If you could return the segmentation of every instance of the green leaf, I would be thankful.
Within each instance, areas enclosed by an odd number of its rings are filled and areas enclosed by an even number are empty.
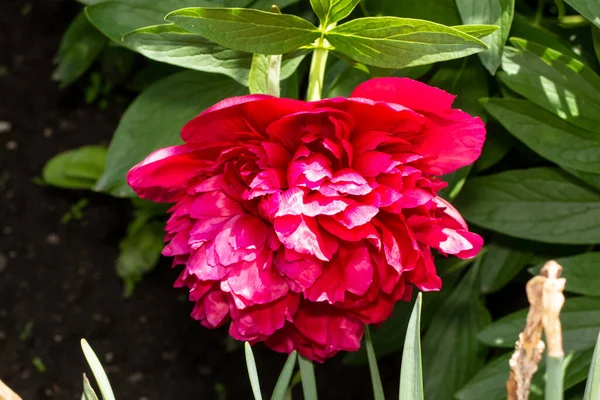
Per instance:
[[[591,27],[592,33],[593,45],[596,56],[599,62],[600,62],[600,28],[597,28],[593,26]]]
[[[569,297],[560,313],[563,335],[563,345],[566,352],[584,350],[592,348],[600,331],[600,297]],[[510,348],[514,346],[519,334],[525,326],[527,310],[521,310],[496,321],[484,329],[477,335],[478,339],[489,346]]]
[[[280,86],[281,55],[272,55],[254,54],[249,76],[249,85],[250,93],[255,94],[266,94],[278,97],[280,96]]]
[[[312,361],[300,355],[298,358],[298,362],[300,370],[302,382],[303,394],[305,400],[317,400],[317,389],[315,376],[314,371],[314,367]]]
[[[474,165],[474,172],[480,172],[486,170],[496,165],[508,154],[512,147],[512,139],[498,123],[488,122],[486,126],[487,133],[486,138],[482,152],[479,158]]]
[[[406,337],[404,343],[404,349],[402,355],[402,359],[400,379],[399,400],[418,400],[424,398],[423,387],[423,378],[421,358],[421,349],[420,336],[421,332],[420,325],[420,321],[422,301],[422,293],[419,293],[412,312],[406,332]]]
[[[357,86],[371,78],[369,74],[358,68],[351,66],[340,60],[333,66],[327,70],[325,78],[324,98],[331,98],[340,96],[348,98]]]
[[[545,110],[526,100],[498,99],[489,99],[485,105],[486,110],[500,122],[507,130],[539,155],[562,166],[582,171],[596,173],[600,172],[600,135],[576,127],[564,121]]]
[[[551,243],[576,244],[596,243],[600,241],[600,193],[589,187],[583,185],[559,170],[551,168],[534,168],[525,170],[515,170],[469,180],[454,204],[466,219],[478,225],[494,231],[521,238]]]
[[[589,370],[584,397],[584,400],[596,400],[600,399],[600,334],[596,342],[593,356],[591,365]]]
[[[447,25],[457,25],[462,23],[454,0],[417,1],[413,0],[398,0],[390,1],[372,0],[366,4],[372,5],[369,8],[374,15],[389,15],[408,18],[413,18],[431,21]]]
[[[188,31],[205,37],[225,47],[247,52],[278,55],[287,53],[309,44],[319,37],[320,33],[314,25],[299,17],[292,15],[274,13],[255,10],[223,8],[184,8],[168,14],[165,19],[178,25]]]
[[[248,373],[254,397],[255,400],[262,400],[260,385],[260,381],[258,375],[255,361],[253,353],[251,346],[249,342],[245,342],[245,353],[247,368]]]
[[[492,243],[488,245],[486,253],[482,261],[481,268],[481,291],[485,294],[493,293],[499,290],[512,280],[529,262],[532,258],[533,254],[530,252],[510,247],[508,243],[504,243],[492,241]]]
[[[64,34],[55,61],[58,65],[53,74],[53,78],[61,83],[61,87],[65,87],[72,83],[85,73],[98,57],[105,45],[106,41],[105,37],[90,23],[84,13],[80,12],[71,23]]]
[[[600,28],[600,3],[596,0],[565,0],[565,2],[574,8],[578,12],[598,27]]]
[[[557,258],[556,260],[563,268],[562,277],[566,278],[566,282],[565,291],[584,295],[595,296],[600,296],[600,252],[590,252],[569,257]],[[538,274],[542,267],[540,264],[529,271],[533,274]]]
[[[98,400],[98,398],[90,383],[84,372],[83,377],[83,391],[82,400]]]
[[[124,38],[125,43],[138,52],[151,59],[187,68],[205,72],[221,73],[234,79],[242,84],[247,85],[252,59],[251,53],[227,49],[201,36],[189,32],[173,24],[166,24],[147,27],[128,33]],[[307,52],[296,51],[288,54],[283,58],[281,76],[282,80],[287,78],[295,71]]]
[[[136,218],[128,225],[126,237],[119,244],[120,252],[116,264],[117,275],[124,281],[125,285],[124,297],[130,297],[133,293],[136,283],[140,281],[145,274],[154,269],[160,258],[161,252],[164,246],[163,238],[164,236],[164,222],[150,222],[152,215],[146,212],[138,212]]]
[[[564,54],[575,57],[578,55],[570,47],[569,43],[564,41],[553,33],[538,25],[524,16],[518,13],[515,13],[512,24],[511,35],[514,37],[522,38],[539,45],[554,49]]]
[[[468,34],[477,38],[482,38],[494,33],[500,28],[496,25],[474,24],[469,24],[467,25],[458,25],[451,27],[462,32]]]
[[[359,62],[385,68],[402,68],[433,63],[462,57],[485,50],[487,47],[481,40],[453,28],[427,21],[392,17],[367,17],[353,20],[343,24],[326,33],[326,37],[336,50]]]
[[[489,49],[478,54],[483,64],[490,73],[494,75],[500,64],[504,45],[508,37],[513,18],[515,2],[515,0],[456,0],[458,9],[465,24],[487,24],[496,25],[500,28],[489,36],[482,39],[489,47]]]
[[[99,388],[102,395],[103,400],[115,400],[114,394],[107,376],[98,358],[88,343],[85,339],[81,339],[81,346],[85,357],[90,367],[95,378]]]
[[[439,192],[438,195],[443,198],[449,201],[449,202],[453,202],[463,188],[468,176],[472,169],[472,165],[468,165],[457,170],[451,173],[444,175],[442,178],[448,185]]]
[[[323,27],[327,27],[347,17],[351,13],[361,0],[311,0],[311,5],[315,13],[318,17]]]
[[[271,400],[284,400],[287,391],[293,374],[297,358],[297,351],[294,350],[290,353],[282,370],[276,384]]]
[[[204,110],[222,99],[244,94],[246,89],[226,76],[190,71],[186,71],[172,75],[154,84],[138,96],[125,112],[114,135],[108,150],[105,172],[97,182],[95,189],[119,197],[134,196],[133,192],[126,183],[125,176],[129,169],[152,152],[160,148],[181,143],[178,133],[184,124]]]
[[[570,123],[591,131],[600,132],[598,126],[600,122],[600,77],[579,61],[564,55],[554,50],[519,39],[511,39],[520,49],[509,48],[505,50],[503,61],[503,73],[499,73],[500,79],[511,89]]]
[[[378,367],[377,364],[377,359],[374,351],[370,333],[369,326],[365,326],[365,345],[367,353],[371,380],[373,389],[373,394],[374,400],[385,400],[384,394]]]
[[[490,316],[479,298],[478,265],[477,262],[453,290],[450,295],[437,311],[423,338],[422,346],[423,368],[425,398],[429,400],[445,400],[463,386],[476,373],[483,367],[486,353],[484,347],[477,343],[476,336],[479,331],[490,322]]]
[[[572,175],[578,178],[587,184],[599,190],[600,190],[600,174],[596,174],[587,172],[580,171],[569,168],[563,167],[563,169],[568,172]]]
[[[46,163],[42,172],[43,179],[46,184],[63,188],[72,189],[91,189],[102,174],[104,169],[105,160],[107,155],[107,149],[103,146],[95,145],[85,146],[80,148],[63,152],[56,155]]]
[[[547,376],[545,388],[545,400],[563,400],[564,391],[563,378],[563,372],[564,356],[552,357],[546,355],[546,366]]]

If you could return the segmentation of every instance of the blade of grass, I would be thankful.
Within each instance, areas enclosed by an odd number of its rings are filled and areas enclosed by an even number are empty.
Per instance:
[[[421,355],[420,332],[420,319],[422,303],[422,293],[419,293],[412,312],[407,329],[403,352],[400,380],[399,400],[420,400],[424,399]]]
[[[85,339],[81,339],[81,346],[85,357],[90,367],[95,378],[101,393],[103,400],[116,400],[111,386],[107,376],[98,358],[91,347]]]
[[[295,365],[297,358],[297,352],[293,351],[289,356],[282,370],[278,379],[272,395],[271,400],[284,400],[287,391],[293,374]]]
[[[302,381],[303,392],[305,400],[317,400],[317,394],[316,381],[312,361],[300,355],[298,359]]]
[[[245,342],[245,352],[247,368],[250,381],[255,400],[262,400],[262,398],[257,370],[253,353],[252,349],[249,342]]]
[[[370,333],[369,326],[365,326],[365,341],[372,384],[373,390],[374,400],[383,400],[385,399],[382,385],[377,363],[377,361],[372,342]]]
[[[83,391],[82,400],[98,400],[98,398],[85,374],[83,374]]]
[[[600,334],[597,340],[592,361],[588,375],[584,397],[584,400],[600,400]]]

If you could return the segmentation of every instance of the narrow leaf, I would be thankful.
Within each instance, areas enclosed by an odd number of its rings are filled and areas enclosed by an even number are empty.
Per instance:
[[[57,80],[61,83],[61,87],[66,87],[84,74],[99,56],[106,43],[106,39],[88,20],[84,13],[82,12],[76,16],[67,29],[62,38],[56,59],[57,67],[53,74],[53,79]]]
[[[319,19],[323,27],[327,27],[336,22],[348,16],[358,4],[362,0],[311,0],[311,5]]]
[[[546,368],[547,374],[545,390],[545,400],[563,400],[564,391],[563,378],[563,356],[554,357],[546,356]]]
[[[167,24],[147,27],[136,30],[125,35],[124,40],[126,44],[136,51],[151,59],[166,63],[200,71],[224,74],[234,79],[243,85],[247,85],[252,59],[252,54],[247,52],[227,49],[201,36],[190,33],[174,24]],[[286,79],[295,71],[308,51],[299,51],[286,54],[282,61],[281,80]]]
[[[301,375],[303,392],[305,400],[317,400],[317,392],[316,381],[312,361],[300,355],[298,358],[298,361]]]
[[[578,12],[598,27],[600,28],[600,3],[596,0],[565,0],[565,2],[574,8]]]
[[[186,71],[168,77],[157,82],[138,96],[125,112],[114,135],[108,150],[105,171],[94,189],[107,192],[118,197],[134,196],[126,182],[125,177],[128,170],[156,149],[181,143],[179,132],[182,126],[205,109],[225,98],[244,94],[246,89],[226,76],[190,71]]]
[[[600,297],[570,297],[565,303],[560,315],[563,333],[563,344],[565,352],[585,350],[593,347],[600,331]],[[521,310],[494,322],[479,333],[476,338],[490,346],[512,348],[518,335],[525,325],[527,310]]]
[[[600,28],[598,28],[593,26],[591,27],[592,33],[593,45],[596,56],[599,62],[600,62]]]
[[[514,136],[524,143],[539,155],[562,166],[586,172],[600,173],[600,134],[595,133],[578,128],[566,122],[547,111],[526,100],[500,99],[490,99],[484,103],[486,110],[493,116]]]
[[[462,57],[485,50],[487,47],[481,40],[453,28],[427,21],[392,17],[370,17],[353,20],[341,25],[326,33],[326,37],[336,50],[359,62],[385,68],[402,68],[433,63]]]
[[[253,393],[255,400],[262,400],[259,377],[258,376],[257,370],[253,353],[251,346],[249,342],[245,342],[245,353],[247,369]]]
[[[466,25],[458,25],[451,27],[462,32],[480,39],[494,33],[494,32],[498,31],[499,27],[495,25],[475,24],[470,24]]]
[[[373,391],[374,400],[385,400],[382,384],[377,363],[377,359],[374,351],[370,333],[369,326],[365,326],[365,342],[368,359],[370,373]]]
[[[547,168],[535,168],[524,170],[517,170],[471,179],[464,187],[455,204],[465,218],[473,223],[494,231],[521,238],[551,243],[577,244],[596,243],[600,241],[600,194],[595,190],[579,182],[557,169]]]
[[[95,378],[103,398],[103,400],[116,400],[107,376],[98,358],[88,343],[85,339],[81,339],[81,346],[85,357],[90,367]]]
[[[319,37],[320,33],[315,26],[298,16],[245,9],[225,8],[184,8],[168,14],[165,19],[178,25],[188,31],[205,37],[225,47],[247,52],[278,55],[287,53],[309,44]]]
[[[420,323],[422,300],[422,293],[419,293],[412,312],[406,333],[402,358],[400,379],[399,400],[418,400],[424,398],[422,365],[421,364]]]
[[[504,45],[508,37],[512,22],[514,13],[515,0],[457,0],[456,2],[464,24],[486,24],[497,25],[499,29],[490,35],[482,39],[489,47],[489,49],[478,54],[483,64],[490,73],[494,75],[500,64]]]
[[[83,375],[83,391],[82,400],[98,400],[98,398],[89,381],[85,373]]]
[[[591,364],[588,375],[584,397],[584,400],[600,400],[600,333],[597,339]]]
[[[288,357],[281,372],[276,384],[271,400],[284,400],[288,389],[289,388],[297,358],[297,351],[293,351]]]

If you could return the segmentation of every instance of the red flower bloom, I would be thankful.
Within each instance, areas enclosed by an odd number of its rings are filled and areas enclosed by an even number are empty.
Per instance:
[[[307,357],[320,362],[342,350],[358,350],[365,325],[385,321],[397,301],[410,299],[413,285],[424,291],[441,289],[430,248],[463,258],[474,257],[482,246],[482,238],[468,231],[467,225],[455,209],[435,194],[446,185],[437,177],[473,162],[479,155],[486,135],[482,121],[451,107],[454,97],[446,92],[409,79],[387,78],[371,80],[359,86],[351,97],[308,102],[257,95],[226,99],[194,118],[182,130],[183,145],[157,150],[128,173],[128,182],[141,197],[174,204],[166,227],[168,244],[162,254],[175,257],[174,263],[185,265],[176,286],[187,286],[195,306],[191,315],[212,329],[231,320],[230,333],[235,339],[264,343],[277,351],[290,352],[295,349]]]

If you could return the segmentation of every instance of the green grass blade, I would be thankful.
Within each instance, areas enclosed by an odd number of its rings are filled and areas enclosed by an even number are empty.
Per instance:
[[[262,398],[257,370],[254,357],[251,346],[250,346],[249,342],[245,342],[245,352],[247,368],[250,381],[255,400],[262,400]]]
[[[98,400],[98,398],[85,374],[83,374],[83,391],[82,400]]]
[[[371,339],[370,331],[369,330],[369,326],[365,326],[365,341],[371,379],[373,390],[374,400],[385,400],[383,389],[379,372],[375,353]]]
[[[98,358],[94,352],[91,347],[85,339],[81,339],[81,346],[85,357],[90,367],[95,378],[99,388],[102,395],[103,400],[115,400],[114,394],[107,376]]]
[[[297,358],[297,352],[293,351],[289,356],[281,372],[276,384],[274,391],[272,395],[271,400],[284,400],[293,374],[295,365]]]
[[[420,332],[420,319],[422,303],[422,293],[419,293],[413,309],[406,333],[401,369],[400,380],[399,400],[420,400],[424,399],[421,355]]]
[[[594,351],[594,353],[587,380],[585,392],[584,396],[584,400],[600,400],[600,335],[599,335]]]
[[[298,360],[302,381],[303,392],[305,400],[317,400],[317,392],[316,381],[314,372],[314,368],[311,360],[307,359],[301,355],[298,358]]]
[[[547,375],[545,393],[545,400],[563,400],[564,389],[563,386],[563,356],[558,357],[547,357],[546,360]]]

